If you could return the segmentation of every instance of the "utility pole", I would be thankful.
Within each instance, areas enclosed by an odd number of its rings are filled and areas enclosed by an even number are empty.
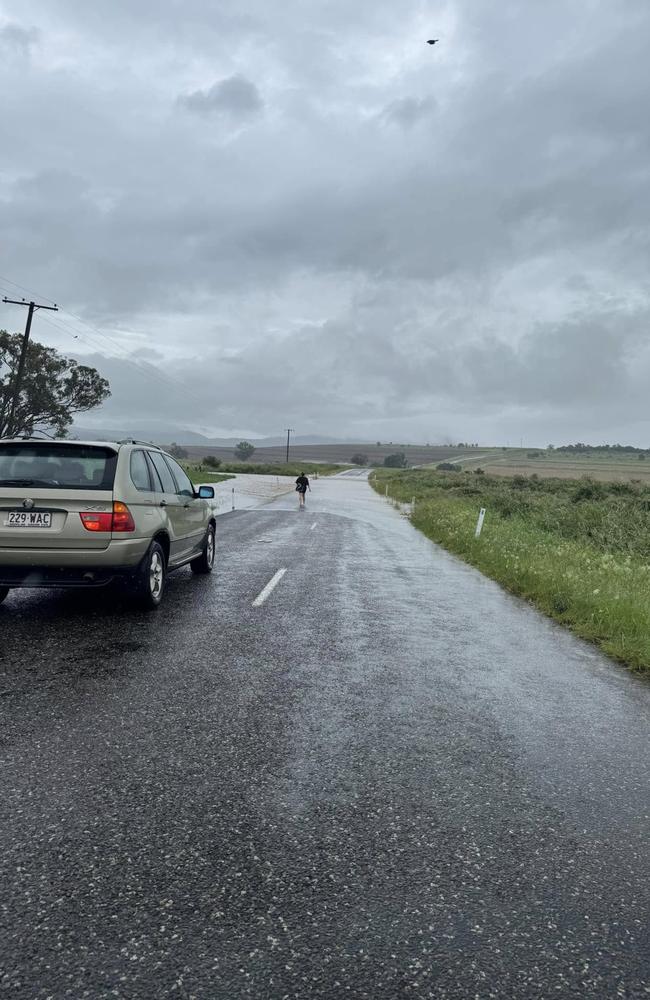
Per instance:
[[[286,456],[286,462],[288,465],[289,461],[289,454],[290,438],[290,434],[295,430],[288,427],[287,431],[287,435]]]
[[[27,307],[28,309],[26,324],[12,392],[12,398],[7,429],[7,436],[12,436],[15,432],[14,424],[15,414],[19,399],[26,359],[32,321],[34,312],[39,309],[43,309],[51,311],[58,311],[57,305],[49,306],[25,300],[10,300],[6,296],[1,300],[6,304],[14,304]]]

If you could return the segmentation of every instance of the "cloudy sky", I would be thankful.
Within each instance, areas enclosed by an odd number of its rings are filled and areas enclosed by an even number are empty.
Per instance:
[[[282,0],[0,0],[0,292],[25,294],[9,282],[60,303],[66,311],[38,314],[34,336],[98,367],[111,381],[113,397],[91,420],[115,427],[162,420],[217,434],[266,435],[284,428],[362,439],[547,444],[579,439],[650,444],[650,9],[649,0],[442,0]],[[21,328],[21,310],[1,305],[0,327]]]

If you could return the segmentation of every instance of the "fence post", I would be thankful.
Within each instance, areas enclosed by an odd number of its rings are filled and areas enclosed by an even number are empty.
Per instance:
[[[478,519],[475,531],[475,538],[477,539],[480,537],[481,533],[486,512],[486,508],[481,508],[480,510]]]
[[[232,491],[232,510],[235,510],[235,489],[233,486]]]

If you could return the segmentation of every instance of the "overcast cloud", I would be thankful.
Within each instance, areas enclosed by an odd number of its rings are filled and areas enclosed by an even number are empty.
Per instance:
[[[650,447],[650,81],[650,6],[646,0],[529,0],[422,2],[379,0],[289,0],[277,6],[262,0],[92,0],[0,0],[0,91],[2,95],[0,291],[16,294],[6,278],[62,304],[69,312],[37,315],[33,335],[97,366],[111,379],[113,399],[91,419],[115,427],[158,418],[217,434],[271,434],[285,427],[352,438],[435,441],[446,439],[538,444],[576,440],[622,440]],[[18,329],[24,321],[18,310],[2,307],[0,326]]]

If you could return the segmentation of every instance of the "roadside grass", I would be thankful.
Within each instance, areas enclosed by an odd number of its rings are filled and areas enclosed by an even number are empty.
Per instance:
[[[206,484],[222,482],[234,478],[233,474],[223,474],[211,471],[205,468],[201,469],[199,466],[189,465],[185,463],[181,463],[187,474],[194,484],[198,482]]]
[[[650,674],[650,487],[625,483],[603,483],[590,480],[547,480],[515,476],[510,479],[466,473],[438,473],[427,470],[379,470],[370,476],[371,485],[382,495],[387,485],[389,497],[401,502],[416,500],[411,522],[425,534],[581,636],[599,645],[603,651],[640,673]],[[488,510],[480,539],[473,538],[480,506]]]

